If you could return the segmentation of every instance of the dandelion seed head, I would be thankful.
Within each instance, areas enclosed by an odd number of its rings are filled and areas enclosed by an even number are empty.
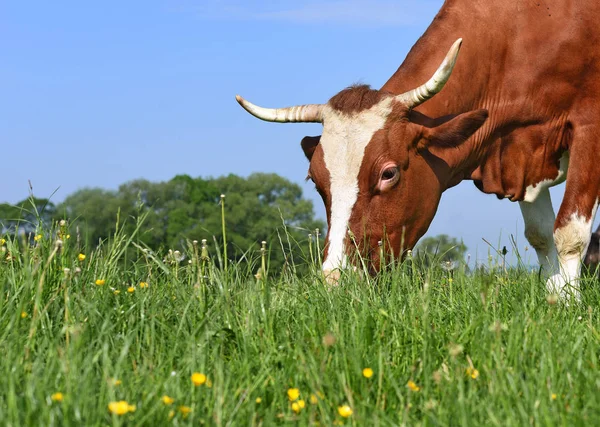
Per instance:
[[[436,408],[438,404],[436,400],[430,399],[425,403],[424,408],[427,410],[432,410]]]
[[[464,348],[462,345],[453,343],[449,345],[449,352],[450,356],[455,357],[459,356],[463,352]]]

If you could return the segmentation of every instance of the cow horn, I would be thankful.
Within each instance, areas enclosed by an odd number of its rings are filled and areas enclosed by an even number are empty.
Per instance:
[[[290,122],[311,122],[322,123],[323,120],[322,115],[323,105],[319,104],[310,104],[290,107],[277,109],[270,109],[257,106],[244,99],[240,96],[236,95],[237,102],[248,112],[259,119],[271,122],[287,123]]]
[[[396,97],[397,100],[404,103],[410,108],[416,107],[440,92],[448,80],[453,70],[462,42],[462,38],[459,38],[452,46],[441,64],[433,76],[426,83],[419,87]]]

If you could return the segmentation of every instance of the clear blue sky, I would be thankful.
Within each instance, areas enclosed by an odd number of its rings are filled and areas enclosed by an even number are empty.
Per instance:
[[[278,173],[303,186],[306,196],[314,200],[317,214],[324,218],[324,208],[311,184],[303,182],[308,165],[298,145],[303,136],[320,134],[320,125],[296,124],[281,125],[261,122],[246,114],[233,99],[236,92],[263,106],[281,106],[305,103],[321,103],[352,82],[364,82],[379,88],[395,70],[441,6],[442,0],[290,0],[270,1],[248,0],[158,0],[154,1],[56,2],[0,2],[0,201],[15,203],[28,195],[28,179],[32,182],[35,196],[48,197],[56,190],[53,200],[57,202],[81,187],[117,188],[119,184],[132,179],[167,180],[178,174],[207,177],[233,173],[244,176],[257,171]],[[463,238],[471,253],[484,260],[488,250],[481,238],[509,246],[509,234],[514,234],[522,249],[526,244],[518,205],[479,193],[469,181],[446,193],[428,234],[444,233]],[[564,189],[554,189],[555,207]]]

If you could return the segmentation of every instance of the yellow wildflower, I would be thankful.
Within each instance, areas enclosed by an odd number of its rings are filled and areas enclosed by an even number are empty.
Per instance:
[[[0,238],[0,245],[4,245],[6,242],[6,241],[4,238]]]
[[[146,282],[140,282],[139,285],[140,288],[146,288],[148,287],[148,283]]]
[[[70,237],[70,234],[67,234],[66,237],[66,239],[70,239],[71,235]]]
[[[95,282],[96,285],[101,286],[105,284],[107,282],[103,279],[97,279]]]
[[[256,404],[260,404],[262,402],[262,398],[261,397],[257,397],[255,400]]]
[[[123,401],[114,401],[109,403],[108,408],[109,410],[112,414],[121,415],[127,414],[129,412],[134,412],[136,409],[135,405],[130,405],[127,401],[121,400]]]
[[[317,396],[315,394],[311,394],[309,400],[311,404],[317,404],[318,402]]]
[[[170,410],[168,414],[169,419],[172,419],[174,417],[175,413],[175,411],[174,410]]]
[[[64,398],[64,397],[63,393],[59,392],[57,392],[51,395],[51,400],[55,402],[62,402]]]
[[[25,319],[26,318],[28,317],[28,313],[24,311],[22,312],[21,313],[21,318]]]
[[[297,415],[301,410],[301,408],[298,402],[294,402],[291,404],[291,408]]]
[[[192,409],[191,407],[182,405],[178,407],[179,412],[184,416],[184,418],[188,416],[192,411]]]
[[[115,295],[119,295],[121,291],[119,290],[114,290],[113,293]]]
[[[552,393],[551,395],[551,399],[554,400],[558,399],[557,398],[557,394],[556,393]]]
[[[212,384],[213,385],[211,380],[207,378],[206,382],[205,384],[207,388],[212,388]]]
[[[37,234],[36,236],[35,234],[34,240],[37,241],[41,240],[43,237],[43,235],[41,234]]]
[[[205,383],[206,383],[207,378],[205,374],[194,372],[191,377],[191,380],[195,386],[199,386],[204,384]]]
[[[164,404],[166,405],[170,405],[174,403],[175,399],[170,397],[167,395],[163,395],[161,399]]]
[[[420,387],[414,382],[415,381],[409,380],[407,384],[407,386],[411,391],[416,392],[420,391]]]
[[[79,253],[78,258],[79,261],[84,261],[86,259],[86,255],[82,253]]]
[[[350,417],[353,413],[353,410],[348,405],[338,406],[338,411],[339,415],[345,418],[346,418]]]
[[[110,381],[110,385],[111,384],[114,386],[118,386],[122,384],[122,381],[118,379],[114,378],[113,377]]]
[[[473,379],[477,379],[479,376],[479,371],[473,367],[468,367],[466,370],[466,374],[472,378]]]
[[[136,289],[132,286],[131,286],[127,288],[127,292],[129,293],[133,293],[135,290]]]
[[[305,401],[303,400],[298,400],[298,402],[297,402],[299,406],[301,409],[305,408]]]
[[[298,388],[291,388],[287,390],[287,395],[289,400],[291,401],[295,401],[299,398],[300,394],[300,392]]]
[[[373,370],[370,368],[364,368],[362,372],[363,376],[366,378],[371,378],[373,375]]]

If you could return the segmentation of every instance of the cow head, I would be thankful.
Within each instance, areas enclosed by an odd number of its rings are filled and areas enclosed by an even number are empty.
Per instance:
[[[237,100],[248,112],[263,120],[277,122],[319,122],[323,124],[322,136],[303,138],[301,145],[310,164],[308,177],[313,181],[325,204],[328,223],[323,268],[329,278],[335,280],[339,275],[338,269],[345,266],[348,255],[356,249],[370,260],[373,271],[378,269],[380,255],[379,242],[383,243],[386,253],[401,256],[404,250],[411,249],[426,231],[433,218],[443,191],[457,178],[455,168],[469,152],[461,146],[487,119],[487,110],[475,110],[451,117],[432,119],[411,110],[438,93],[449,78],[455,63],[461,43],[460,38],[452,47],[433,77],[424,85],[400,95],[373,90],[366,86],[356,86],[343,90],[324,105],[305,105],[279,109],[266,109],[252,104],[238,96]]]

